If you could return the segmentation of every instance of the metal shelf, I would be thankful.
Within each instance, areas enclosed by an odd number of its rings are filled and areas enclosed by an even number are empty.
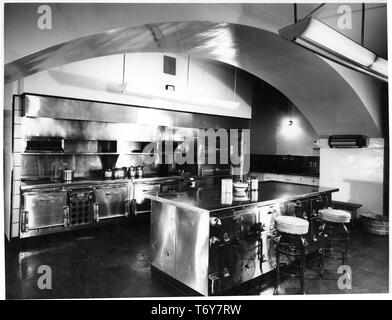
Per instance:
[[[25,152],[20,154],[25,155],[35,155],[33,156],[44,155],[52,156],[59,155],[151,155],[151,153],[143,153],[137,152],[123,153],[103,152]]]

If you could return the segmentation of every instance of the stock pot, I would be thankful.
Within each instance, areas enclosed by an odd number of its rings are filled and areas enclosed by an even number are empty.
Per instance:
[[[64,170],[60,170],[61,180],[64,181],[68,182],[73,181],[74,177],[74,170],[70,169],[62,169]]]

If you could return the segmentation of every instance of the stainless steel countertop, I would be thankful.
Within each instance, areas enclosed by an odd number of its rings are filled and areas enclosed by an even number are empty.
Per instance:
[[[259,190],[257,191],[257,196],[254,201],[248,198],[243,199],[237,198],[233,195],[233,201],[230,203],[223,201],[220,187],[196,188],[181,192],[161,194],[163,193],[146,194],[146,198],[157,201],[196,211],[205,211],[209,212],[255,205],[266,205],[289,200],[293,200],[315,196],[328,192],[338,192],[339,188],[331,188],[290,183],[274,181],[268,181],[264,182],[259,182]]]

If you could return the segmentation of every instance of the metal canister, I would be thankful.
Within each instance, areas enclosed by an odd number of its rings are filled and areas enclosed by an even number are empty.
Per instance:
[[[71,182],[73,180],[74,176],[74,170],[70,169],[64,169],[60,171],[61,175],[61,180],[67,182]]]

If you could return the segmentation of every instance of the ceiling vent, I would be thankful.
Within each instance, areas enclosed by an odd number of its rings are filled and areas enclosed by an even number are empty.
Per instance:
[[[329,146],[332,148],[362,148],[367,146],[367,142],[368,140],[366,136],[360,135],[334,135],[329,137],[328,142]]]
[[[176,75],[176,58],[164,55],[163,68],[163,72],[167,74],[174,75]]]

